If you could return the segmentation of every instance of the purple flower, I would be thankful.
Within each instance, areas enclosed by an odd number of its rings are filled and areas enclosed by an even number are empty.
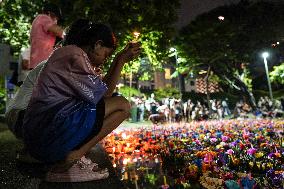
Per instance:
[[[230,146],[235,147],[237,144],[237,142],[235,141],[231,143],[230,142]]]
[[[248,155],[252,155],[256,153],[257,150],[256,149],[252,147],[253,148],[248,149],[247,152]]]
[[[229,138],[230,137],[224,136],[221,137],[223,142],[226,142]]]
[[[274,153],[272,153],[268,154],[269,159],[270,158],[273,158],[274,157]]]
[[[210,142],[213,143],[217,142],[217,139],[215,138],[210,138]]]
[[[226,155],[227,154],[231,155],[234,154],[234,151],[231,149],[230,149],[226,151]]]
[[[197,139],[195,140],[196,144],[201,145],[201,142]]]

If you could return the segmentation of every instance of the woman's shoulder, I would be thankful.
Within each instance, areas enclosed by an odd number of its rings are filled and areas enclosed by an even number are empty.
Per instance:
[[[45,14],[38,14],[35,18],[33,22],[34,23],[45,23],[47,21],[53,22],[53,21],[50,16],[49,16]]]
[[[74,45],[69,45],[67,46],[61,47],[55,50],[50,58],[56,59],[66,57],[66,58],[71,57],[69,58],[76,56],[84,56],[85,54],[85,52],[80,48]]]
[[[89,72],[93,72],[93,70],[91,66],[88,58],[85,52],[80,48],[76,46],[72,45],[67,45],[69,46],[66,46],[56,49],[53,53],[49,58],[48,61],[48,65],[49,69],[53,69],[55,68],[50,68],[55,66],[58,69],[64,69],[62,68],[68,67],[74,69],[78,69],[82,70],[83,69]]]

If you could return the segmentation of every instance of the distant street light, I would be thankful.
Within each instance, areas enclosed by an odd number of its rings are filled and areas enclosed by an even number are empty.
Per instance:
[[[223,16],[218,16],[218,18],[220,21],[224,21],[225,17]]]
[[[268,85],[270,97],[271,100],[273,100],[272,89],[271,90],[271,85],[269,77],[268,69],[267,62],[267,58],[269,57],[269,53],[268,52],[264,52],[263,51],[262,56],[264,60],[265,69]]]

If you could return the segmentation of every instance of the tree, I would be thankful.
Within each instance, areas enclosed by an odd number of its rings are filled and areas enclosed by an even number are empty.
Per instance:
[[[120,48],[124,46],[129,41],[133,40],[133,32],[136,31],[140,32],[139,40],[142,44],[143,51],[141,57],[146,58],[148,59],[152,69],[148,70],[148,74],[140,74],[138,73],[141,68],[141,58],[134,61],[130,64],[125,65],[122,73],[129,76],[133,74],[140,79],[144,78],[149,78],[152,70],[161,68],[167,53],[170,40],[174,34],[173,24],[177,19],[177,15],[176,10],[179,5],[179,1],[161,0],[149,0],[143,1],[139,0],[131,1],[108,0],[100,1],[99,0],[93,1],[73,1],[74,3],[71,11],[69,6],[63,7],[63,13],[73,12],[70,16],[66,16],[67,21],[79,15],[88,17],[99,22],[109,23],[116,33],[120,43]]]
[[[142,57],[147,57],[149,60],[153,68],[161,68],[162,63],[168,48],[168,44],[174,33],[173,25],[178,18],[176,10],[180,4],[179,0],[177,1],[165,0],[135,0],[131,1],[115,0],[50,0],[45,2],[51,2],[56,4],[61,8],[63,17],[61,24],[67,26],[78,18],[87,18],[97,22],[108,23],[111,25],[119,40],[120,47],[130,40],[133,40],[133,31],[137,31],[141,33],[140,39],[143,49]],[[37,0],[33,1],[15,0],[6,0],[1,3],[0,19],[4,21],[0,26],[0,39],[4,42],[11,45],[16,55],[19,54],[21,48],[28,45],[29,41],[29,32],[31,25],[33,19],[42,6],[44,2]],[[131,64],[131,68],[134,74],[139,69],[140,61],[139,59],[136,63]],[[125,73],[129,73],[130,66],[125,66],[124,71]]]
[[[282,64],[278,66],[274,66],[274,70],[271,72],[270,73],[270,78],[272,82],[275,82],[280,84],[284,84],[284,63],[282,63]]]
[[[247,86],[241,79],[241,74],[243,73],[242,64],[253,64],[258,53],[265,48],[270,47],[273,42],[275,42],[283,36],[282,32],[284,17],[283,8],[283,4],[263,3],[265,2],[255,3],[248,3],[245,1],[241,1],[240,4],[220,7],[202,15],[181,30],[180,35],[177,41],[179,48],[180,56],[184,56],[189,61],[179,64],[182,69],[196,72],[201,69],[206,70],[210,67],[213,72],[227,85],[239,91],[254,109],[256,107],[254,98]],[[220,15],[224,17],[224,20],[218,18]],[[258,15],[265,15],[263,18]]]
[[[38,0],[33,1],[17,0],[6,0],[0,3],[1,12],[0,10],[0,20],[3,20],[0,24],[0,42],[5,43],[10,45],[14,55],[18,55],[22,47],[27,47],[29,42],[29,32],[31,25],[32,20],[36,13],[36,12],[42,4],[42,2]]]

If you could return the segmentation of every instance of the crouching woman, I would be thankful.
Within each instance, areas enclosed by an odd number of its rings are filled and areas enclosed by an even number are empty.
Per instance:
[[[26,148],[32,157],[43,162],[53,164],[52,168],[47,175],[47,181],[62,182],[76,182],[94,180],[106,178],[109,174],[106,170],[98,172],[94,170],[94,165],[90,160],[83,158],[85,154],[101,140],[122,123],[129,115],[129,111],[130,107],[128,101],[122,96],[111,97],[120,75],[123,65],[135,58],[140,54],[140,44],[131,42],[120,52],[115,57],[106,75],[102,79],[101,74],[101,68],[113,53],[116,47],[116,39],[111,29],[106,25],[93,23],[88,20],[81,19],[77,21],[71,26],[64,42],[64,46],[54,51],[47,61],[45,66],[38,77],[33,89],[32,95],[25,113],[22,127],[23,137]],[[86,166],[81,166],[83,162]]]

